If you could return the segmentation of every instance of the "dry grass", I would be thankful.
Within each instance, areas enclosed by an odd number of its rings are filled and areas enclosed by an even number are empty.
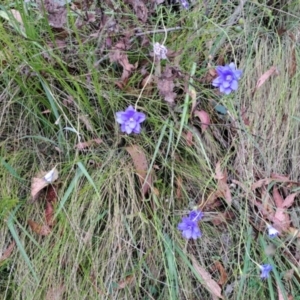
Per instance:
[[[209,21],[204,12],[204,6],[200,0],[191,12],[175,12],[166,8],[166,18],[160,11],[147,29],[159,27],[163,19],[165,28],[177,26],[178,20],[185,23],[182,31],[167,32],[167,46],[175,50],[182,50],[176,62],[184,73],[188,74],[194,62],[198,66],[194,83],[197,92],[198,108],[208,110],[214,123],[206,132],[201,132],[199,120],[191,117],[183,132],[193,131],[194,145],[190,147],[183,136],[179,137],[185,90],[178,87],[177,107],[173,109],[163,102],[155,89],[142,96],[138,108],[147,114],[147,122],[140,136],[121,136],[113,115],[139,98],[141,74],[133,76],[124,90],[117,89],[114,84],[120,73],[117,66],[106,61],[97,70],[92,65],[94,43],[74,47],[77,56],[72,58],[72,68],[63,68],[61,62],[67,57],[57,51],[47,69],[48,74],[44,77],[45,61],[40,54],[47,48],[41,39],[35,44],[18,36],[14,44],[10,40],[16,33],[6,24],[0,24],[5,50],[13,60],[2,60],[3,69],[0,79],[0,121],[1,153],[0,249],[3,253],[13,239],[18,242],[8,260],[0,261],[0,299],[212,299],[211,286],[207,287],[191,263],[192,254],[217,282],[221,276],[214,266],[220,261],[228,277],[221,287],[225,299],[277,299],[277,286],[281,284],[284,290],[298,300],[300,291],[298,257],[298,238],[287,234],[273,242],[255,227],[264,220],[251,201],[256,195],[251,189],[252,183],[273,173],[288,175],[293,181],[300,181],[299,164],[299,69],[292,70],[299,62],[299,51],[295,45],[299,40],[300,19],[283,12],[273,13],[276,22],[267,27],[268,21],[274,21],[260,5],[248,3],[242,12],[245,20],[241,34],[229,29],[230,43],[226,42],[213,62],[235,60],[244,73],[238,92],[228,97],[219,98],[208,83],[200,80],[206,72],[207,64],[205,60],[212,42],[216,40],[235,7],[218,3]],[[59,200],[55,208],[57,220],[49,236],[43,237],[32,231],[27,224],[28,220],[44,223],[44,198],[29,205],[31,179],[39,170],[50,170],[54,165],[58,165],[59,177],[57,188]],[[125,146],[139,144],[153,167],[151,173],[154,179],[153,191],[146,198],[142,197],[138,175]],[[233,205],[230,209],[224,201],[220,207],[208,206],[210,193],[216,189],[215,166],[219,160],[228,173],[228,183],[237,180],[245,187],[232,186]],[[181,216],[199,203],[206,215],[201,225],[202,239],[186,242],[176,228]],[[277,249],[271,258],[278,271],[271,280],[264,282],[260,280],[256,263],[266,262],[268,244]],[[103,143],[82,152],[73,148],[79,142],[76,130],[83,141],[101,136]],[[276,66],[279,74],[270,78],[254,93],[257,79],[272,66]],[[210,99],[219,100],[230,112],[225,116],[217,115],[211,104]],[[299,229],[297,200],[289,211],[295,228]],[[142,47],[130,51],[130,59],[149,58]],[[213,222],[226,212],[232,216],[220,225]],[[291,280],[283,279],[286,272],[293,268],[295,273]],[[282,26],[288,31],[279,36],[275,26]],[[161,42],[165,35],[158,34],[153,37]],[[66,98],[73,101],[71,106],[63,104]],[[249,125],[245,125],[245,117],[249,117]],[[187,84],[183,79],[180,86]]]

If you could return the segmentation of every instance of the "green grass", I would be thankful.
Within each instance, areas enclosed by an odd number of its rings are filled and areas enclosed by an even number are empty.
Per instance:
[[[219,261],[226,272],[226,278],[220,286],[224,299],[278,299],[278,289],[286,300],[289,294],[299,300],[299,239],[296,235],[285,233],[273,241],[266,235],[265,224],[268,220],[253,204],[255,199],[272,203],[272,183],[264,191],[253,191],[250,186],[259,179],[270,177],[272,173],[283,174],[299,182],[299,142],[299,50],[296,45],[299,41],[300,12],[297,1],[290,1],[285,4],[246,1],[237,20],[231,21],[237,2],[196,0],[190,10],[175,10],[169,5],[159,5],[148,17],[147,23],[142,23],[130,7],[121,1],[115,1],[115,11],[102,1],[102,13],[94,24],[88,24],[79,30],[76,26],[77,13],[68,10],[67,34],[63,37],[63,50],[59,48],[56,35],[34,4],[25,6],[22,1],[4,3],[0,8],[0,138],[0,250],[3,254],[13,240],[17,244],[9,257],[0,261],[0,299],[212,299],[216,293],[211,282],[199,270],[199,266],[217,283],[221,274],[214,266]],[[132,43],[127,51],[129,62],[138,66],[122,89],[115,85],[122,75],[122,67],[109,61],[109,42],[115,44],[131,30],[138,28],[145,33],[150,43],[164,41],[167,48],[176,51],[175,57],[161,63],[161,67],[168,65],[176,67],[182,74],[176,84],[176,105],[171,106],[159,95],[155,83],[142,89],[142,65],[151,73],[158,72],[151,56],[152,45],[141,45],[141,39],[132,34]],[[56,165],[60,176],[55,184],[58,201],[54,208],[55,224],[49,236],[42,236],[30,230],[28,219],[44,225],[44,194],[32,204],[30,200],[31,179],[39,172],[51,170]],[[237,92],[225,97],[218,96],[207,78],[208,62],[213,66],[235,61],[243,73]],[[115,119],[115,113],[137,103],[138,110],[148,115],[140,135],[122,135]],[[178,222],[197,204],[206,216],[200,225],[203,236],[195,241],[185,241],[177,229]],[[138,144],[148,159],[147,176],[153,178],[152,190],[145,198],[142,194],[139,176],[126,147]],[[233,202],[230,208],[222,198],[210,203],[209,198],[216,189],[215,170],[218,161],[227,172],[229,184],[239,181],[231,186]],[[212,125],[203,133],[198,119],[191,115],[192,101],[191,88],[196,90],[197,109],[209,112]],[[280,73],[270,78],[254,93],[257,79],[274,64]],[[294,228],[299,229],[299,196],[288,210]],[[257,264],[271,263],[274,269],[269,280],[261,281]],[[82,151],[76,150],[76,143],[101,138],[102,142]],[[95,35],[104,16],[111,19],[113,34],[108,41],[109,31],[103,28]],[[22,14],[24,28],[12,18],[10,11],[13,7]],[[217,103],[227,108],[229,114],[219,115],[212,104]],[[193,146],[187,143],[185,135],[189,130],[193,135]],[[291,192],[292,188],[281,183],[281,192]],[[226,213],[231,215],[220,224],[215,223]],[[249,125],[242,120],[245,107]],[[286,274],[292,268],[295,272],[289,279]],[[275,254],[269,255],[271,246]],[[96,11],[93,4],[89,11]],[[167,30],[178,26],[182,29]]]

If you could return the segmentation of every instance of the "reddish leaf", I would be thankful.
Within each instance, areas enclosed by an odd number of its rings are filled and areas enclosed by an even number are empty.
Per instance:
[[[45,210],[45,214],[46,224],[50,227],[52,227],[54,224],[53,215],[54,217],[54,211],[53,204],[50,202],[46,202]]]
[[[293,193],[286,197],[282,205],[282,207],[287,208],[291,207],[294,202],[295,198],[295,196],[299,193]]]
[[[210,124],[210,118],[208,113],[203,110],[199,111],[197,109],[194,113],[194,115],[198,117],[200,119],[201,123],[201,127],[202,131],[205,131]]]
[[[283,207],[283,203],[284,201],[277,188],[276,187],[275,185],[273,188],[273,197],[275,204],[277,208],[281,208]]]
[[[13,242],[15,241],[11,242],[7,249],[5,250],[0,258],[0,263],[4,261],[9,258],[15,246],[15,242]]]
[[[203,268],[200,266],[198,262],[194,256],[191,256],[192,263],[195,270],[198,273],[202,280],[201,282],[205,287],[212,295],[212,296],[217,297],[221,299],[223,299],[223,297],[221,294],[221,288],[216,281],[213,280],[211,275]]]
[[[152,178],[151,173],[145,182],[148,170],[148,164],[146,156],[141,147],[134,145],[133,146],[127,147],[126,148],[127,151],[130,155],[132,159],[142,187],[142,194],[145,195],[151,187],[152,185]]]
[[[42,225],[35,222],[31,220],[28,220],[28,224],[33,232],[34,232],[42,236],[46,236],[50,234],[51,232],[51,230],[49,226],[47,225]]]
[[[271,181],[272,183],[272,179],[268,178],[264,178],[266,179],[262,179],[252,184],[251,189],[254,190],[263,186],[268,185]]]
[[[220,261],[216,261],[215,263],[214,261],[214,269],[218,270],[220,274],[220,278],[218,284],[222,286],[227,282],[227,280],[228,276],[226,271]]]

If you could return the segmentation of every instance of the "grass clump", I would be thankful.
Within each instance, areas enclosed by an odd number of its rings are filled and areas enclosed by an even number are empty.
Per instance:
[[[195,0],[186,11],[178,4],[163,3],[157,6],[154,1],[124,1],[59,5],[53,10],[46,1],[43,6],[32,2],[17,1],[2,4],[0,14],[0,62],[1,66],[0,89],[1,154],[0,249],[0,299],[195,299],[278,299],[299,298],[299,206],[298,135],[299,131],[298,48],[299,10],[296,1],[285,4],[241,1],[239,5],[226,1],[204,2]],[[217,75],[215,67],[227,65],[232,62],[243,72],[237,91],[225,96],[211,85]],[[146,115],[139,134],[123,134],[116,120],[116,113],[124,110],[130,105]],[[202,210],[204,216],[200,223],[201,238],[185,240],[177,226],[194,208]],[[167,59],[158,60],[152,51],[155,41],[168,48]],[[271,264],[272,270],[266,281],[260,278],[260,265]],[[56,167],[59,179],[45,183],[45,174]],[[279,231],[279,236],[273,239],[268,236],[266,228],[269,223]],[[33,190],[34,181],[45,184],[36,194]],[[274,66],[273,74],[265,74]]]

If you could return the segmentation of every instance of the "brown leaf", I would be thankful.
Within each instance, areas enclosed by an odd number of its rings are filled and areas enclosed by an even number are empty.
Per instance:
[[[197,109],[194,113],[194,115],[198,117],[200,119],[201,123],[201,127],[202,131],[205,131],[210,124],[210,118],[208,113],[203,110],[199,111]]]
[[[148,177],[146,183],[145,180],[147,175],[148,169],[148,164],[146,156],[141,147],[140,147],[136,145],[134,145],[126,148],[127,151],[130,155],[132,159],[142,187],[142,195],[146,195],[146,194],[151,187],[152,185],[152,178],[151,173]]]
[[[228,205],[231,205],[232,201],[232,198],[230,189],[227,183],[227,174],[225,170],[224,173],[221,169],[221,166],[219,161],[216,165],[216,173],[215,177],[218,181],[217,186],[217,193],[218,197],[223,197],[226,201]]]
[[[176,178],[176,198],[177,200],[181,198],[182,196],[182,182],[183,182],[181,177],[180,176]]]
[[[290,31],[289,36],[292,40],[293,41],[292,46],[290,58],[288,70],[289,77],[290,79],[293,78],[296,73],[297,69],[297,60],[295,47],[296,41],[296,39],[293,33],[292,34]]]
[[[0,258],[0,263],[4,261],[9,258],[15,246],[15,242],[13,242],[15,241],[11,242],[7,249],[5,250]]]
[[[127,4],[130,4],[135,12],[135,13],[139,19],[140,20],[145,24],[148,18],[148,10],[144,2],[140,0],[125,0],[126,5]]]
[[[58,176],[58,172],[56,169],[56,167],[53,168],[53,169],[48,172],[42,172],[36,177],[32,178],[31,187],[31,200],[34,201],[38,198],[39,193],[47,186],[57,180]]]
[[[176,75],[173,74],[173,71],[171,67],[170,66],[166,66],[163,73],[162,73],[160,78],[158,78],[158,80],[157,87],[161,96],[165,98],[163,99],[170,104],[174,103],[177,94],[173,92],[174,86],[175,88],[174,80],[176,76]]]
[[[191,256],[192,264],[196,271],[202,279],[202,282],[201,282],[205,287],[212,295],[221,299],[223,299],[223,297],[221,294],[221,288],[217,283],[217,282],[213,280],[211,276],[205,269],[200,266],[198,262],[194,256]]]
[[[218,282],[219,285],[223,286],[227,281],[228,276],[226,271],[220,261],[216,261],[215,263],[214,261],[214,266],[216,270],[218,270],[220,274],[220,278]]]
[[[272,66],[271,68],[262,75],[261,76],[258,80],[256,86],[255,91],[263,85],[268,78],[274,74],[278,75],[279,73],[276,66]]]
[[[46,236],[50,234],[51,232],[51,230],[49,226],[47,225],[42,225],[35,222],[31,220],[28,220],[28,224],[33,232],[34,232],[42,236]]]
[[[123,72],[121,78],[121,83],[120,81],[121,86],[126,84],[130,75],[132,72],[136,67],[134,65],[129,63],[128,57],[126,53],[125,54],[125,50],[127,50],[128,43],[129,43],[127,38],[121,38],[113,48],[109,55],[110,61],[111,62],[116,62],[120,64],[123,68]]]

